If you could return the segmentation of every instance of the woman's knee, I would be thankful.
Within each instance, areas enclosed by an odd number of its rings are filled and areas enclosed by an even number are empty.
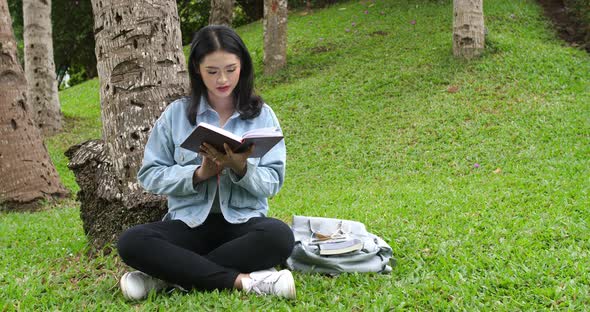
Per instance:
[[[265,225],[264,229],[266,236],[269,240],[270,247],[281,255],[281,257],[285,259],[289,257],[292,251],[294,244],[294,237],[293,233],[291,229],[288,225],[281,221],[276,219],[269,219]]]
[[[138,251],[142,246],[146,236],[147,232],[143,225],[139,225],[128,229],[121,234],[118,240],[117,245],[117,250],[120,256],[125,263],[132,258],[137,255]]]

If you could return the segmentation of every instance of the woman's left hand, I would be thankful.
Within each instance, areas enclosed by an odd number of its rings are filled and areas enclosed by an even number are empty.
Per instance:
[[[246,175],[247,165],[247,158],[253,153],[254,146],[251,146],[249,149],[242,153],[234,153],[231,149],[228,144],[224,144],[225,154],[216,150],[213,146],[207,143],[203,143],[201,150],[204,156],[207,157],[215,162],[219,168],[229,168],[234,171],[237,175],[242,176]]]

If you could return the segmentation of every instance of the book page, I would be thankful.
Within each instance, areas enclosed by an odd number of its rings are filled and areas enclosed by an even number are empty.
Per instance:
[[[227,137],[236,141],[241,142],[242,138],[239,136],[219,127],[214,126],[204,122],[198,123],[198,127],[203,127],[221,134]]]
[[[242,137],[245,139],[248,138],[271,137],[275,137],[282,136],[282,134],[280,130],[276,127],[269,127],[267,128],[263,128],[255,129],[245,132]]]

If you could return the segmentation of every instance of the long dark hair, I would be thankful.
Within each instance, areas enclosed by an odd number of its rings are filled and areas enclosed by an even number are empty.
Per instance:
[[[198,108],[202,96],[207,97],[207,89],[199,73],[199,66],[205,56],[219,50],[236,55],[241,63],[240,75],[238,83],[232,93],[235,100],[235,108],[240,114],[240,118],[245,119],[250,119],[259,115],[262,107],[263,102],[261,98],[254,93],[254,74],[251,56],[244,43],[234,30],[228,27],[219,25],[211,25],[202,28],[195,34],[191,44],[190,54],[188,64],[188,70],[190,75],[192,102],[187,112],[189,121],[193,125],[195,125]]]

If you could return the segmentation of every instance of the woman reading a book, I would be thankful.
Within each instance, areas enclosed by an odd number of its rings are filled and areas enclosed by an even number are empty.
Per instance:
[[[133,300],[144,299],[151,290],[157,291],[172,286],[188,290],[238,289],[259,294],[269,294],[290,298],[295,298],[295,288],[292,275],[288,270],[276,271],[274,267],[283,263],[292,251],[294,240],[290,227],[283,222],[266,216],[268,211],[268,198],[277,194],[284,182],[286,154],[284,141],[280,142],[260,158],[249,158],[256,146],[236,154],[226,145],[221,151],[206,143],[202,144],[199,153],[179,147],[201,121],[240,135],[255,128],[281,127],[274,113],[253,91],[253,68],[250,55],[242,40],[232,29],[222,26],[207,26],[196,33],[192,42],[188,65],[191,84],[191,96],[179,99],[170,104],[157,121],[146,144],[142,166],[138,173],[138,181],[147,191],[168,196],[168,212],[162,221],[135,226],[123,233],[118,242],[118,251],[124,262],[137,270],[123,275],[120,284],[124,297]]]

